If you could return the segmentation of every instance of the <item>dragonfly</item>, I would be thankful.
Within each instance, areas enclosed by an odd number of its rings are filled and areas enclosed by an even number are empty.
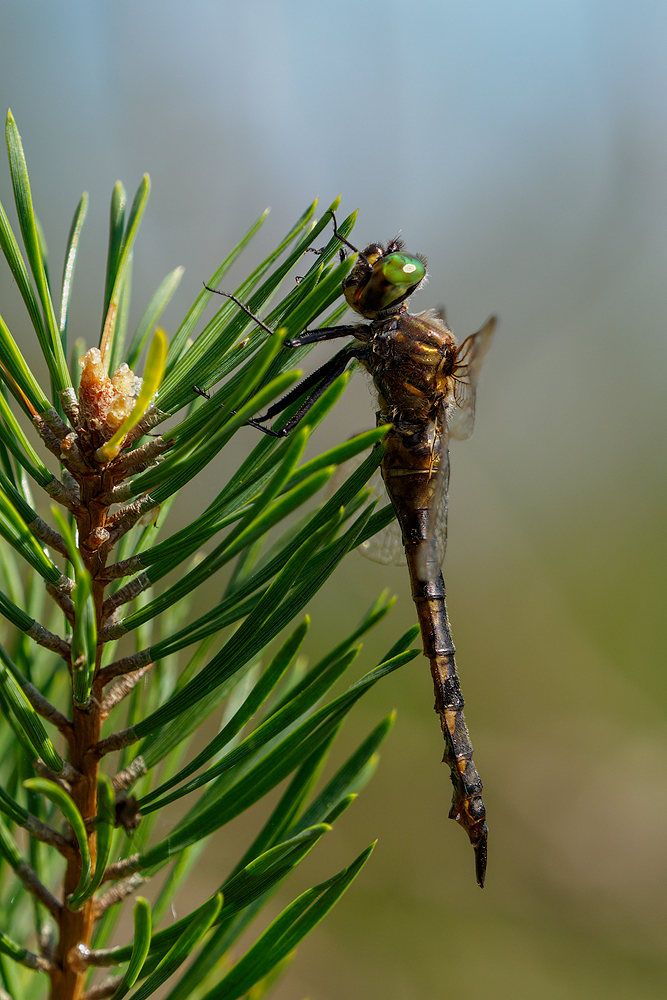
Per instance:
[[[386,244],[372,243],[359,251],[341,235],[332,211],[334,234],[343,246],[357,254],[357,262],[342,284],[346,302],[366,322],[307,331],[284,343],[288,349],[349,336],[355,339],[249,424],[281,438],[297,426],[314,403],[354,360],[371,375],[378,396],[377,424],[389,424],[381,472],[400,529],[425,655],[429,660],[435,695],[435,708],[440,720],[445,746],[443,761],[449,765],[454,792],[449,816],[466,830],[474,850],[477,884],[485,886],[488,832],[481,780],[473,761],[473,750],[463,712],[464,704],[458,677],[441,564],[445,546],[449,480],[449,438],[469,438],[474,426],[476,388],[481,365],[495,332],[496,320],[492,315],[480,329],[458,345],[441,312],[434,309],[415,314],[408,312],[408,300],[425,283],[427,263],[425,256],[407,254],[399,237]],[[264,424],[306,395],[301,404],[279,430]],[[223,293],[250,314],[249,308],[228,293]],[[380,561],[392,561],[388,551]]]

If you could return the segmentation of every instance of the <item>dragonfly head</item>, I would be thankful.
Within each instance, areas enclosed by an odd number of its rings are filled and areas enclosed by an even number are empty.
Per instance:
[[[426,277],[426,257],[405,254],[402,241],[395,239],[385,247],[379,244],[371,244],[363,251],[356,266],[343,283],[344,294],[349,305],[358,313],[368,319],[375,319],[382,313],[396,310],[404,300],[414,293]]]

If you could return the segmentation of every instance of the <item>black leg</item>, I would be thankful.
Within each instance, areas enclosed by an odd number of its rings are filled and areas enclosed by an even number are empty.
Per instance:
[[[297,385],[284,396],[270,407],[265,414],[248,423],[266,432],[282,437],[286,436],[298,425],[305,415],[324,392],[344,371],[349,363],[358,356],[358,350],[346,347],[313,373]],[[286,423],[283,427],[276,431],[262,426],[263,422],[271,419],[281,413],[293,402],[311,389],[312,390],[295,413]]]
[[[357,325],[341,326],[326,328],[322,328],[312,331],[305,331],[297,337],[285,341],[283,346],[289,348],[294,348],[320,342],[332,340],[341,337],[352,336],[358,338],[360,332],[364,332],[368,329],[368,324],[355,324]]]
[[[369,268],[371,266],[364,254],[355,247],[344,237],[340,233],[338,229],[336,217],[333,210],[329,210],[333,223],[333,232],[334,236],[342,244],[358,255],[365,261]],[[324,248],[319,249],[311,248],[307,248],[305,252],[311,252],[319,255],[324,252]],[[341,263],[345,260],[347,255],[342,246],[339,252]]]
[[[333,211],[329,209],[333,222],[333,229],[334,235],[338,240],[361,258],[365,262],[369,269],[371,269],[371,264],[361,251],[360,251],[355,247],[345,238],[339,233],[336,218]],[[341,261],[345,259],[344,253],[341,253]]]
[[[296,386],[280,400],[272,405],[263,416],[248,420],[247,424],[275,437],[285,437],[295,428],[314,404],[331,384],[341,375],[351,360],[362,356],[364,347],[345,347],[319,369]],[[359,338],[360,332],[367,335],[361,339],[368,339],[368,324],[357,324],[346,326],[323,328],[313,331],[305,331],[297,337],[284,342],[284,347],[293,348],[349,336]],[[276,416],[311,389],[310,393],[283,427],[277,430],[263,426],[264,422]],[[234,295],[204,285],[205,289],[230,299],[270,335],[274,332]],[[370,265],[362,253],[340,234],[334,212],[329,210],[333,221],[334,236],[345,246],[357,254]],[[210,394],[194,385],[193,391],[208,399]],[[340,259],[345,260],[345,252],[341,246]],[[312,250],[317,254],[323,251]]]
[[[253,313],[248,306],[231,293],[229,293],[210,287],[204,281],[204,288],[209,291],[227,298],[234,302],[238,306],[259,326],[271,335],[275,332]]]
[[[285,437],[296,427],[305,415],[324,392],[344,371],[351,360],[360,357],[363,348],[346,347],[313,373],[305,378],[276,403],[272,404],[264,415],[249,419],[246,424],[274,437]],[[273,418],[285,410],[290,405],[310,390],[312,390],[295,413],[282,428],[276,430],[263,426],[264,422]],[[194,385],[192,390],[205,398],[210,399],[210,394]]]
[[[285,341],[284,347],[296,347],[346,336],[356,336],[359,330],[366,328],[366,324],[359,324],[352,326],[324,328],[311,332],[306,330],[299,337]],[[238,306],[263,329],[271,335],[275,332],[250,310],[248,306],[232,294],[213,288],[204,284],[205,289],[228,298]]]
[[[279,437],[283,436],[280,432],[265,427],[256,420],[251,417],[246,423],[246,425],[252,426],[261,431],[272,436]],[[210,400],[211,396],[208,392],[195,385],[193,387],[193,391],[204,398]],[[230,415],[233,415],[238,411],[232,410]],[[222,408],[222,404],[218,405]]]

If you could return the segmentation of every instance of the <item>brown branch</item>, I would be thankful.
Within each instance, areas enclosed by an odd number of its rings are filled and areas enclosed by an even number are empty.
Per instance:
[[[125,478],[143,471],[156,463],[157,458],[172,446],[173,441],[166,441],[159,437],[138,447],[125,455],[115,464],[113,469],[115,477],[121,475]]]
[[[106,548],[108,554],[120,539],[148,512],[159,506],[155,500],[148,493],[139,499],[115,512],[108,520],[107,525],[111,530],[109,539]]]
[[[82,514],[82,509],[79,498],[74,492],[72,492],[54,476],[44,487],[45,491],[50,497],[70,511],[75,514]]]
[[[113,662],[99,672],[99,681],[103,687],[116,677],[131,673],[152,663],[151,647],[145,649]],[[123,636],[127,630],[123,627],[121,622],[101,630],[98,637],[100,642],[105,642]]]
[[[136,425],[129,432],[125,440],[125,445],[130,445],[152,430],[156,426],[168,418],[169,414],[165,413],[154,406],[151,406],[146,413]]]
[[[83,475],[89,475],[92,470],[80,448],[77,436],[75,432],[71,432],[61,443],[60,448],[60,460],[67,463],[70,468],[77,470]]]
[[[67,761],[64,760],[62,770],[57,774],[62,780],[71,783],[75,783],[79,781],[82,776],[81,772]]]
[[[37,774],[57,783],[61,787],[70,794],[71,792],[71,787],[69,783],[54,773],[51,769],[47,767],[41,759],[38,759],[32,762]]]
[[[68,741],[71,739],[73,731],[72,723],[59,711],[29,682],[26,681],[21,683],[22,690],[36,711],[44,718],[55,726]]]
[[[90,530],[83,542],[83,547],[90,553],[99,551],[109,541],[110,534],[104,526],[96,526]]]
[[[40,540],[69,560],[67,548],[63,538],[59,533],[40,517],[36,516],[28,525],[32,533]]]
[[[121,964],[116,956],[117,948],[94,949],[88,948],[84,943],[80,943],[70,949],[67,958],[68,964],[78,972],[83,974],[91,965],[95,967],[117,965]]]
[[[23,825],[26,830],[34,837],[44,843],[51,845],[68,860],[74,860],[76,853],[73,844],[51,827],[44,823],[32,814],[29,813],[27,818]]]
[[[64,486],[79,504],[81,493],[79,483],[74,478],[68,469],[63,466],[62,469],[62,481]]]
[[[61,435],[54,433],[53,429],[49,426],[42,416],[38,415],[33,417],[33,422],[39,435],[42,439],[47,449],[60,460],[61,443],[66,434],[70,432],[70,428],[66,428],[65,433]]]
[[[57,653],[69,664],[71,651],[70,644],[58,636],[50,632],[34,620],[32,626],[26,631],[26,635],[45,648]]]
[[[82,995],[82,1000],[106,1000],[106,998],[112,997],[123,980],[124,976],[114,976],[105,980],[97,986],[93,987]]]
[[[127,482],[123,482],[100,494],[99,497],[99,502],[107,506],[114,504],[121,504],[131,499],[133,495],[132,484]]]
[[[76,393],[72,387],[67,387],[59,392],[60,401],[63,409],[73,427],[78,427],[80,412]]]
[[[97,579],[107,581],[131,575],[139,570],[144,569],[146,565],[142,562],[141,553],[110,565],[97,574]]]
[[[152,667],[152,662],[145,666],[120,678],[110,689],[102,702],[101,709],[102,718],[106,718],[114,707],[122,701],[134,688],[139,681]]]
[[[137,873],[139,853],[135,853],[108,866],[103,877],[103,881],[111,881],[131,876]]]
[[[60,440],[64,439],[71,431],[71,427],[61,419],[55,408],[51,407],[34,419],[40,421],[47,425],[51,432]],[[74,400],[76,397],[71,389]]]
[[[19,963],[34,971],[46,973],[52,975],[56,970],[56,965],[46,957],[37,955],[27,950],[24,955],[19,961]],[[9,993],[4,995],[9,997]],[[1,998],[3,993],[0,993]]]
[[[152,582],[145,571],[134,579],[119,589],[105,601],[102,610],[102,620],[105,621],[115,609],[132,600],[151,586]]]
[[[66,791],[71,792],[71,785],[77,783],[82,777],[81,773],[67,761],[63,761],[63,766],[60,772],[55,772],[51,769],[40,759],[33,762],[37,773],[42,776],[61,785]]]
[[[99,919],[107,909],[117,904],[140,888],[146,881],[146,877],[138,873],[134,873],[112,888],[103,896],[94,903],[94,920]]]
[[[128,631],[120,621],[106,626],[98,631],[98,644],[104,644],[122,638]],[[100,672],[104,674],[106,669]],[[108,684],[108,681],[103,682]],[[131,659],[129,657],[125,659]]]
[[[55,583],[53,585],[56,591],[60,594],[64,594],[71,595],[75,586],[75,580],[65,574],[61,574],[59,580]]]
[[[55,962],[55,951],[56,941],[55,926],[50,922],[45,921],[38,931],[38,942],[41,954],[50,961]]]
[[[129,727],[98,742],[88,749],[87,754],[92,758],[99,759],[109,753],[125,748],[138,740],[134,727]]]
[[[143,757],[140,755],[133,759],[127,767],[119,772],[113,777],[112,782],[114,789],[117,793],[128,789],[141,777],[147,773],[148,769],[144,761]]]
[[[130,504],[124,506],[109,517],[106,522],[109,527],[117,529],[123,525],[127,531],[135,524],[137,520],[151,509],[158,504],[149,494],[145,494]]]
[[[72,599],[67,595],[56,589],[54,585],[47,582],[46,589],[49,594],[62,611],[70,624],[74,624],[75,618],[75,609]]]
[[[28,892],[35,896],[37,900],[43,904],[56,920],[60,920],[61,907],[57,900],[41,882],[34,871],[27,863],[23,862],[14,869],[16,874]]]

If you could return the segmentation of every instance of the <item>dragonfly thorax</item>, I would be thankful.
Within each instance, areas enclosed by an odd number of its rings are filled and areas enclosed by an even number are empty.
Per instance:
[[[456,364],[456,340],[440,316],[430,310],[421,314],[409,314],[404,306],[396,313],[377,319],[364,328],[365,336],[361,337],[368,344],[366,354],[359,359],[372,376],[378,393],[381,412],[385,421],[407,420],[429,421],[439,414],[445,400],[453,394],[453,376]]]

